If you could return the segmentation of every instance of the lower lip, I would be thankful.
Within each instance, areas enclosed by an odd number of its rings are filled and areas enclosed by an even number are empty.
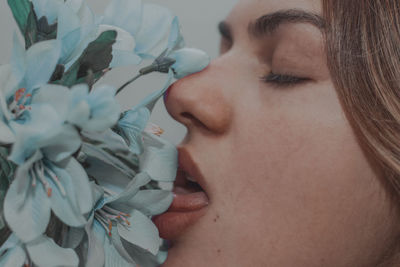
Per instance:
[[[197,192],[188,194],[176,195],[172,204],[170,208],[166,213],[153,217],[153,221],[157,227],[159,231],[160,237],[169,240],[173,240],[178,236],[190,226],[200,219],[206,212],[208,204],[208,199],[204,192]]]

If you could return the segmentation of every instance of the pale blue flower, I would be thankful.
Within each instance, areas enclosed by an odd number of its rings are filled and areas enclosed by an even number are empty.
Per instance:
[[[175,59],[175,63],[171,67],[174,73],[175,78],[178,79],[182,78],[186,76],[200,71],[207,67],[210,61],[209,56],[204,52],[200,50],[192,48],[183,48],[183,39],[181,35],[179,26],[179,22],[177,17],[175,17],[172,23],[171,33],[170,33],[167,50],[164,57]]]
[[[50,211],[52,210],[57,217],[66,224],[75,227],[82,227],[86,222],[86,218],[82,215],[88,213],[91,209],[92,204],[91,192],[87,175],[83,168],[76,160],[71,157],[58,166],[48,160],[44,159],[42,153],[39,151],[27,161],[17,168],[14,180],[8,189],[4,203],[4,215],[8,225],[21,241],[25,243],[33,240],[44,233],[50,220]]]
[[[209,56],[204,52],[200,50],[192,48],[185,48],[183,38],[180,32],[179,22],[177,17],[175,17],[172,22],[167,46],[164,51],[160,54],[150,66],[142,69],[140,74],[145,74],[156,71],[167,73],[172,70],[175,78],[180,79],[186,76],[200,71],[207,67],[210,61]]]
[[[26,243],[21,242],[15,234],[11,234],[7,240],[0,248],[0,266],[5,267],[15,267],[30,266],[33,262],[36,266],[45,267],[63,266],[76,267],[79,265],[79,260],[75,252],[71,249],[59,247],[52,239],[46,236],[41,236],[33,241]]]
[[[210,61],[209,56],[203,51],[198,49],[190,48],[184,48],[174,51],[168,56],[176,61],[171,67],[175,75],[174,75],[176,79],[180,79],[191,74],[198,72],[202,70],[208,66]]]
[[[10,65],[0,66],[0,143],[8,144],[16,142],[15,130],[10,126],[17,121],[20,124],[26,121],[25,114],[27,110],[27,106],[30,104],[32,92],[44,84],[48,82],[55,68],[60,52],[60,47],[58,41],[48,41],[33,45],[26,52],[23,48],[15,35],[12,60]]]
[[[126,266],[140,264],[152,257],[154,261],[162,241],[158,235],[158,231],[149,216],[159,214],[167,209],[172,201],[172,193],[168,191],[158,190],[140,190],[141,187],[151,181],[150,176],[145,173],[141,173],[136,175],[125,187],[119,194],[102,187],[93,184],[93,188],[97,191],[97,203],[90,220],[89,224],[86,228],[89,243],[88,260],[85,266]]]

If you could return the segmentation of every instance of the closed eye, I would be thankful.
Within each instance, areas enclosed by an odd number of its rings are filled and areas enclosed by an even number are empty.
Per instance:
[[[263,82],[275,85],[276,86],[285,87],[294,86],[294,85],[306,82],[311,80],[309,78],[299,77],[283,74],[276,74],[272,72],[267,75],[260,77],[260,80]]]

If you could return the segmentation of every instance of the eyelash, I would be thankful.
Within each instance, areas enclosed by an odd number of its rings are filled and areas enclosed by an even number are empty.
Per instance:
[[[307,78],[293,76],[289,75],[281,74],[276,74],[271,72],[267,75],[260,77],[260,80],[266,83],[268,83],[281,87],[287,87],[296,85],[310,80]]]

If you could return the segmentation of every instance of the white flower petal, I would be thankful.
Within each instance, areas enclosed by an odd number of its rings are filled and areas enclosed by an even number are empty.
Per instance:
[[[67,249],[59,247],[50,237],[42,236],[34,241],[27,244],[26,245],[27,250],[31,259],[37,266],[44,267],[64,266],[67,267],[76,267],[79,265],[79,261],[78,257],[75,252],[71,249]]]

